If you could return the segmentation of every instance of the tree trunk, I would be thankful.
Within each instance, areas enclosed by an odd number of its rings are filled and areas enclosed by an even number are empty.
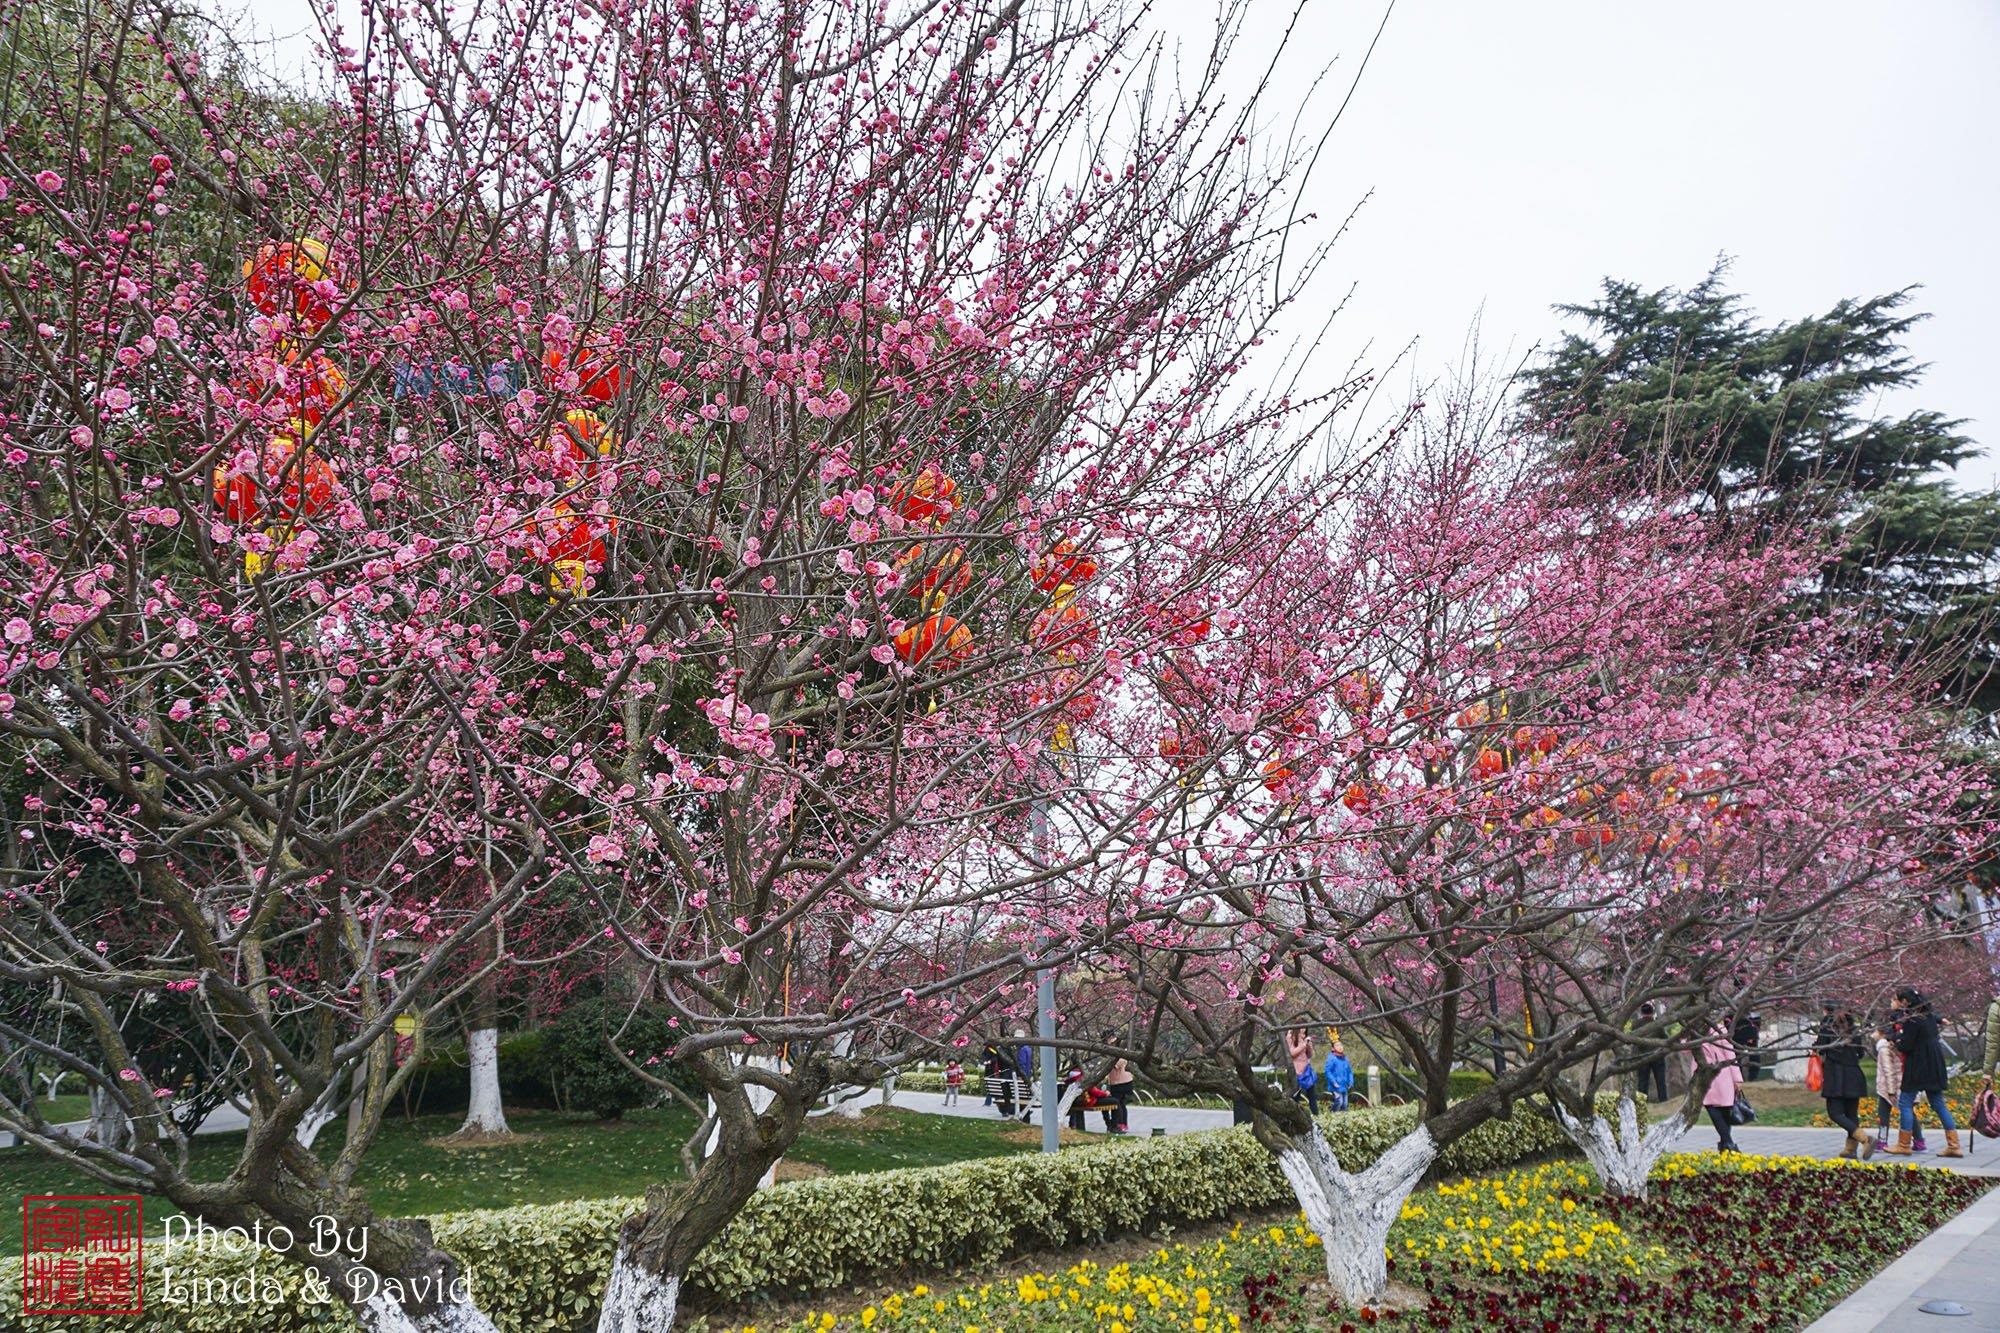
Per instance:
[[[723,1229],[755,1192],[782,1154],[778,1139],[767,1137],[756,1122],[734,1123],[725,1118],[718,1126],[719,1139],[690,1182],[673,1187],[657,1185],[648,1190],[646,1208],[623,1225],[597,1328],[599,1333],[669,1333],[674,1327],[681,1287],[689,1267],[704,1245]]]
[[[775,1099],[775,1091],[757,1083],[744,1083],[743,1090],[753,1116],[761,1115]],[[779,1072],[779,1062],[775,1056],[748,1056],[737,1058],[735,1062],[739,1068],[759,1068],[772,1073]],[[724,1134],[722,1118],[718,1117],[705,1149],[706,1154],[712,1157],[722,1150]],[[774,1184],[778,1155],[773,1155],[768,1166],[757,1182],[757,1188],[767,1188]],[[851,1114],[858,1117],[861,1113],[858,1105]],[[711,1112],[716,1110],[712,1098],[708,1106]]]
[[[119,1098],[106,1090],[93,1085],[89,1093],[89,1114],[86,1133],[91,1142],[118,1151],[128,1150],[133,1141],[133,1127],[127,1111]]]
[[[349,1306],[364,1333],[498,1333],[495,1323],[475,1305],[470,1276],[452,1255],[437,1245],[428,1220],[382,1218],[352,1197],[342,1200],[329,1194],[324,1183],[308,1184],[280,1167],[268,1177],[260,1194],[261,1219],[250,1213],[208,1216],[209,1221],[226,1227],[263,1219],[285,1225],[297,1240],[293,1253],[321,1273],[329,1293]]]
[[[478,982],[467,1034],[467,1048],[470,1084],[469,1110],[459,1133],[504,1135],[509,1132],[503,1109],[499,1076],[497,1005],[494,979],[490,976]]]
[[[1316,1122],[1277,1154],[1278,1164],[1294,1190],[1309,1225],[1321,1238],[1329,1283],[1344,1306],[1357,1307],[1380,1301],[1387,1289],[1386,1240],[1406,1200],[1437,1156],[1437,1147],[1427,1126],[1421,1125],[1388,1148],[1372,1165],[1357,1174],[1344,1171]]]
[[[355,1308],[357,1321],[365,1333],[497,1333],[497,1328],[489,1318],[468,1302],[458,1301],[441,1305],[426,1313],[412,1314],[385,1294],[378,1294]]]
[[[1672,1114],[1641,1131],[1635,1102],[1629,1090],[1620,1090],[1617,1102],[1617,1124],[1615,1128],[1602,1116],[1594,1113],[1581,1121],[1557,1100],[1555,1108],[1557,1123],[1588,1159],[1607,1195],[1646,1199],[1650,1172],[1654,1164],[1684,1135],[1693,1119],[1693,1098],[1686,1098]]]

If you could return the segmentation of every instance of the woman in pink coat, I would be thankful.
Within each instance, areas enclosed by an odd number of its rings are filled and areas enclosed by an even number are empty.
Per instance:
[[[1718,1135],[1718,1153],[1739,1152],[1733,1138],[1732,1113],[1743,1078],[1734,1044],[1719,1028],[1704,1041],[1699,1050],[1698,1063],[1701,1068],[1712,1068],[1716,1071],[1703,1096],[1702,1103]]]

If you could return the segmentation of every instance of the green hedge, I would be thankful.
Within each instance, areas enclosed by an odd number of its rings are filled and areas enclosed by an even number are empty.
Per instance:
[[[1027,1249],[1058,1247],[1285,1205],[1293,1197],[1269,1154],[1243,1129],[1220,1129],[1151,1139],[1108,1140],[1050,1155],[1024,1154],[948,1165],[788,1182],[759,1193],[697,1261],[690,1285],[723,1300],[831,1289],[890,1272],[976,1265]],[[440,1216],[435,1220],[437,1239],[468,1266],[480,1304],[507,1333],[563,1333],[591,1327],[610,1263],[616,1229],[640,1201],[614,1198]],[[301,1275],[273,1257],[205,1250],[193,1264],[204,1278],[239,1279],[253,1267],[288,1293],[278,1304],[209,1303],[189,1308],[168,1307],[162,1289],[168,1269],[185,1285],[171,1252],[157,1246],[148,1252],[148,1313],[137,1319],[20,1318],[18,1259],[0,1262],[0,1330],[28,1333],[276,1333],[353,1327],[344,1310],[297,1301]],[[1478,1175],[1569,1147],[1549,1117],[1520,1107],[1510,1120],[1489,1122],[1445,1149],[1434,1175]],[[1344,1166],[1361,1167],[1411,1129],[1414,1107],[1328,1116],[1325,1127]]]

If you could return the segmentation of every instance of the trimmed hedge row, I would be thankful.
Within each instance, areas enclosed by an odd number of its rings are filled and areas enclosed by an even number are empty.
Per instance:
[[[789,1182],[759,1193],[696,1262],[689,1284],[719,1299],[735,1300],[766,1293],[803,1294],[902,1270],[946,1268],[989,1262],[1021,1250],[1058,1247],[1286,1204],[1292,1196],[1270,1155],[1243,1129],[1221,1129],[1155,1139],[1106,1141],[1048,1156],[1026,1154],[946,1165]],[[615,1198],[446,1215],[434,1219],[437,1239],[468,1267],[478,1302],[507,1333],[565,1333],[590,1327],[608,1273],[617,1226],[640,1201]],[[176,1247],[148,1248],[146,1315],[134,1318],[20,1317],[20,1260],[0,1261],[0,1330],[39,1333],[290,1333],[355,1327],[344,1308],[311,1297],[301,1271],[269,1254],[206,1249],[177,1264]],[[1475,1175],[1569,1148],[1550,1118],[1521,1107],[1509,1121],[1490,1121],[1444,1150],[1434,1175]],[[1362,1167],[1413,1127],[1416,1109],[1404,1107],[1331,1116],[1323,1124],[1344,1165]],[[201,1280],[238,1284],[226,1299],[174,1305],[172,1296]]]

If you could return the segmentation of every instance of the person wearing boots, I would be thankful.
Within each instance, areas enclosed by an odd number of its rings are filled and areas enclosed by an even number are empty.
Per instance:
[[[1911,1156],[1911,1139],[1916,1129],[1915,1100],[1920,1095],[1926,1098],[1945,1131],[1946,1146],[1939,1156],[1943,1158],[1963,1157],[1958,1132],[1944,1095],[1947,1081],[1945,1055],[1930,1002],[1916,988],[1906,986],[1898,991],[1892,1004],[1896,1015],[1896,1047],[1905,1057],[1899,1102],[1900,1126],[1897,1143],[1888,1150],[1891,1155]]]
[[[1994,1081],[1996,1065],[2000,1065],[2000,996],[1996,996],[1987,1009],[1985,1020],[1985,1043],[1983,1068],[1985,1086],[1991,1086]]]
[[[1868,1160],[1874,1150],[1874,1141],[1864,1132],[1859,1119],[1860,1100],[1867,1094],[1867,1084],[1861,1068],[1864,1050],[1855,1015],[1849,1011],[1824,1017],[1815,1035],[1814,1052],[1820,1056],[1822,1071],[1821,1092],[1829,1118],[1844,1131],[1845,1141],[1839,1158]]]

